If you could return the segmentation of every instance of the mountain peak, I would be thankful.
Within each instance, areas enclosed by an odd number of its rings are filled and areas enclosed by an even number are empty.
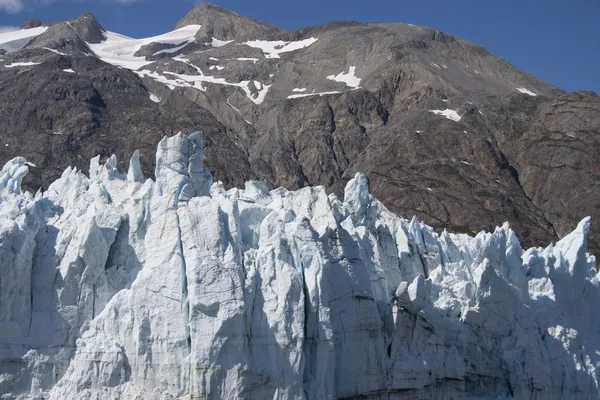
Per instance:
[[[234,12],[209,3],[200,3],[195,7],[183,18],[176,24],[176,29],[193,24],[201,25],[202,27],[198,33],[197,38],[210,38],[214,37],[223,40],[231,40],[248,37],[262,37],[280,31],[278,28],[270,24],[259,21],[249,17],[240,15]]]
[[[43,25],[42,22],[36,19],[28,19],[21,25],[21,29],[30,29],[39,27]]]
[[[102,27],[93,14],[87,12],[74,19],[69,21],[69,23],[73,29],[77,32],[82,39],[89,43],[101,43],[104,39],[104,33],[106,30]]]
[[[101,43],[104,39],[104,34],[105,30],[91,13],[85,13],[76,18],[68,21],[61,21],[51,24],[46,31],[31,41],[27,46],[29,48],[49,48],[61,51],[77,50],[86,53],[89,51],[88,43]],[[34,27],[37,22],[33,21],[30,26]]]

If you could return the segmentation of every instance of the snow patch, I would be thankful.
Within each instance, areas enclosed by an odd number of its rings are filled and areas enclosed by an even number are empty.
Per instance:
[[[223,78],[217,78],[212,76],[202,75],[191,75],[179,74],[165,71],[164,73],[170,76],[170,78],[153,71],[147,70],[133,71],[141,77],[148,77],[164,84],[172,90],[176,87],[187,87],[194,88],[201,91],[207,91],[203,84],[208,83],[237,87],[241,88],[245,92],[247,97],[256,104],[261,104],[265,99],[271,85],[263,85],[259,82],[255,81],[251,83],[256,87],[258,94],[254,94],[250,87],[250,81],[244,81],[237,83],[228,82]],[[200,69],[196,67],[199,72],[201,73]]]
[[[530,90],[523,87],[520,87],[515,90],[517,90],[521,93],[529,95],[534,97],[538,96],[538,95]]]
[[[12,53],[17,51],[21,49],[27,45],[31,40],[45,32],[49,27],[39,27],[37,28],[27,29],[23,29],[14,31],[4,32],[0,33],[0,50],[4,50],[8,53]]]
[[[337,91],[328,91],[326,92],[314,93],[289,95],[287,98],[290,99],[300,98],[314,96],[322,96],[326,95],[339,94],[343,92]]]
[[[313,44],[319,39],[312,37],[310,38],[294,42],[278,41],[272,41],[258,40],[248,41],[242,44],[252,47],[261,49],[265,55],[266,58],[280,58],[280,54],[281,54],[298,50],[308,47]]]
[[[69,54],[64,53],[54,49],[46,47],[42,47],[46,50],[54,53],[60,55],[66,56]]]
[[[149,96],[150,100],[156,103],[160,103],[160,98],[154,94],[150,93]]]
[[[76,73],[74,70],[70,69],[63,69],[63,72],[70,73],[74,73],[72,74]]]
[[[431,112],[437,115],[442,115],[446,117],[448,119],[458,122],[462,119],[460,115],[454,110],[450,109],[445,109],[447,110],[429,110],[429,112]]]
[[[220,40],[213,37],[212,40],[212,42],[210,44],[211,46],[217,48],[217,47],[221,47],[233,42],[233,40],[225,41]]]
[[[112,32],[105,32],[105,40],[98,44],[88,43],[88,45],[96,55],[105,62],[131,70],[137,70],[153,62],[147,60],[143,57],[133,55],[144,46],[149,44],[156,43],[177,45],[177,47],[160,51],[155,54],[176,52],[195,40],[195,35],[201,27],[200,25],[189,25],[176,30],[160,35],[152,37],[140,39],[136,39]]]
[[[41,64],[40,62],[18,62],[10,64],[4,66],[7,68],[10,68],[26,66],[33,66]]]
[[[327,79],[332,80],[338,82],[344,83],[348,86],[356,89],[360,88],[361,79],[355,76],[356,68],[355,66],[350,66],[348,73],[342,72],[337,75],[333,75],[327,76]]]
[[[156,56],[162,54],[170,54],[175,53],[181,50],[186,47],[189,43],[190,42],[184,42],[183,44],[172,48],[169,48],[161,50],[153,54],[153,56]]]
[[[237,58],[238,61],[250,61],[256,64],[259,60],[258,58],[252,58],[240,57],[242,58]]]
[[[306,88],[296,88],[292,89],[293,92],[297,92],[302,93],[306,91],[308,89]]]

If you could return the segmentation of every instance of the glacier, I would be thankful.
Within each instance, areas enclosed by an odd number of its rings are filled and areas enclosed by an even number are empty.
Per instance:
[[[457,399],[591,399],[600,397],[600,280],[595,271],[595,258],[586,252],[591,220],[585,218],[573,232],[552,246],[523,250],[509,225],[475,235],[440,233],[414,219],[409,221],[394,215],[369,193],[367,176],[359,174],[346,185],[343,201],[321,187],[270,190],[261,182],[247,182],[244,189],[227,189],[203,168],[203,137],[196,133],[164,138],[157,147],[155,181],[143,179],[139,153],[132,155],[127,173],[118,171],[114,155],[101,164],[99,157],[91,159],[89,177],[70,167],[46,191],[33,194],[21,191],[21,183],[28,171],[27,161],[19,156],[6,164],[0,173],[0,399]]]

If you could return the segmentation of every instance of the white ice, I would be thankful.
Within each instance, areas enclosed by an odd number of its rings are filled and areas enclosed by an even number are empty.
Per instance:
[[[168,77],[149,70],[142,70],[135,73],[142,77],[149,77],[168,86],[172,90],[176,87],[187,87],[194,88],[201,91],[207,91],[203,84],[208,83],[237,87],[241,88],[249,99],[256,104],[261,104],[265,99],[271,85],[263,85],[260,83],[256,84],[250,81],[243,81],[236,83],[228,82],[223,78],[216,78],[212,76],[204,75],[192,75],[180,74],[169,72],[164,72]],[[250,84],[254,85],[257,91],[257,94],[250,88]]]
[[[253,181],[228,190],[205,170],[202,135],[164,137],[157,147],[155,181],[143,177],[139,152],[133,154],[127,171],[119,171],[116,157],[91,159],[88,176],[70,167],[42,193],[21,192],[21,182],[28,172],[27,160],[18,156],[0,170],[0,391],[6,399],[249,399],[314,400],[344,398],[485,399],[599,399],[600,359],[600,284],[593,257],[586,252],[591,220],[584,218],[573,232],[552,246],[523,250],[509,224],[475,236],[438,232],[414,218],[410,221],[394,215],[370,194],[367,176],[359,173],[347,183],[342,199],[318,186],[292,191]]]

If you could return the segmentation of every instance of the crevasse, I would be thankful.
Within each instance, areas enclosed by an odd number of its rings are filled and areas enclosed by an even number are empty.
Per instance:
[[[21,193],[20,184],[28,170],[24,158],[14,158],[0,172],[0,392],[4,399],[341,399],[358,397],[370,399],[583,399],[598,398],[600,350],[599,279],[595,273],[595,259],[586,252],[589,218],[554,246],[524,250],[508,225],[474,237],[437,232],[415,219],[408,221],[394,215],[369,194],[366,176],[359,174],[347,184],[343,201],[316,186],[292,192],[282,188],[270,191],[261,182],[247,182],[245,189],[225,190],[202,166],[202,136],[181,134],[161,140],[157,153],[156,182],[143,179],[137,152],[133,155],[127,175],[118,171],[114,156],[101,165],[98,158],[91,161],[90,177],[70,168],[42,194]]]

